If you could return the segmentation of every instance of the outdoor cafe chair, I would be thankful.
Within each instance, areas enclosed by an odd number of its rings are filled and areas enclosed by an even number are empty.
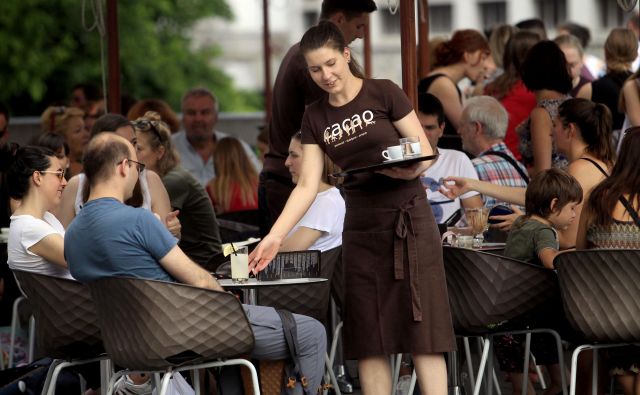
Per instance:
[[[165,395],[172,375],[176,372],[194,370],[193,383],[196,394],[201,393],[197,369],[235,365],[244,365],[250,370],[254,394],[260,394],[256,370],[252,363],[238,357],[250,354],[254,346],[254,338],[252,330],[242,306],[235,296],[229,293],[200,288],[178,283],[122,277],[111,277],[94,281],[88,285],[96,306],[105,347],[114,364],[125,369],[114,374],[109,383],[107,394],[112,394],[115,382],[121,375],[139,372],[163,373],[159,395]]]
[[[49,357],[54,359],[47,374],[42,394],[54,394],[58,375],[65,368],[72,366],[90,363],[107,359],[101,337],[95,307],[88,289],[85,285],[74,280],[19,270],[13,270],[16,279],[32,307],[36,325],[36,355],[40,357]]]
[[[571,395],[575,394],[577,361],[580,353],[585,350],[593,350],[593,368],[597,370],[597,353],[599,349],[640,343],[640,281],[640,250],[623,250],[619,249],[603,250],[570,251],[559,255],[553,261],[557,270],[561,294],[566,316],[572,326],[585,343],[574,350],[572,357],[571,380]],[[597,389],[597,374],[593,374],[592,389]]]
[[[473,391],[474,395],[479,393],[485,372],[493,372],[491,352],[493,347],[493,337],[508,334],[527,334],[524,363],[524,380],[528,379],[530,337],[532,333],[549,333],[555,337],[560,366],[564,366],[561,339],[556,331],[544,328],[531,328],[525,323],[515,323],[526,314],[548,302],[558,295],[558,283],[554,272],[539,266],[482,251],[447,246],[443,246],[443,256],[449,300],[455,333],[459,336],[479,336],[483,338],[482,356]],[[563,392],[566,388],[564,374],[562,378]],[[457,387],[457,375],[453,375],[454,383]],[[471,356],[467,352],[468,364]],[[528,385],[522,385],[525,390]],[[489,390],[491,385],[487,383]]]

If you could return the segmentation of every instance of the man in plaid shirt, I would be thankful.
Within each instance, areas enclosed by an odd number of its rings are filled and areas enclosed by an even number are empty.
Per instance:
[[[507,147],[503,140],[505,135],[508,121],[508,114],[501,104],[494,98],[489,96],[478,96],[468,100],[462,114],[458,132],[462,139],[464,150],[475,156],[472,162],[477,172],[479,179],[503,186],[526,187],[528,182],[527,171],[523,164],[517,161],[512,153]],[[489,196],[483,196],[485,206],[491,207],[497,204],[507,204]]]

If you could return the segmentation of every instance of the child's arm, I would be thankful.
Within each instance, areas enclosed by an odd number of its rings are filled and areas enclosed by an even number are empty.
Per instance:
[[[562,253],[558,250],[553,248],[544,248],[538,252],[538,256],[545,268],[551,269],[555,269],[553,262],[556,256]]]

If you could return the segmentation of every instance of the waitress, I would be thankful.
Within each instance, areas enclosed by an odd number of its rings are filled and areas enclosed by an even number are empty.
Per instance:
[[[430,162],[419,162],[409,167],[385,169],[379,172],[354,175],[345,181],[346,209],[343,237],[343,259],[346,277],[345,314],[345,358],[359,360],[359,376],[364,394],[389,394],[391,390],[391,376],[388,355],[396,353],[412,353],[418,379],[423,394],[447,394],[446,369],[442,353],[456,349],[449,306],[438,230],[419,179],[420,174],[429,167]],[[261,270],[272,260],[289,231],[303,216],[315,198],[323,168],[323,152],[343,170],[381,163],[383,159],[381,153],[386,147],[396,145],[401,137],[419,137],[423,154],[431,155],[432,151],[409,101],[401,89],[388,80],[364,79],[351,57],[351,53],[337,27],[330,22],[322,22],[307,31],[299,44],[313,81],[329,94],[307,107],[302,123],[303,162],[299,180],[282,213],[268,234],[249,257],[251,269]]]

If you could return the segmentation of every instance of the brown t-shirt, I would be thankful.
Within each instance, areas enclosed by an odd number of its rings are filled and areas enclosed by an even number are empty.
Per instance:
[[[264,170],[290,179],[290,174],[284,163],[288,155],[288,150],[291,138],[294,134],[300,130],[301,122],[306,106],[322,97],[327,95],[310,77],[306,62],[299,48],[299,43],[291,47],[281,63],[274,85],[273,92],[272,112],[268,130],[269,140],[269,152],[265,155]]]
[[[310,105],[305,112],[302,122],[302,144],[317,144],[339,166],[345,170],[381,163],[384,159],[380,153],[389,146],[398,145],[401,136],[392,123],[403,118],[414,109],[403,91],[390,80],[365,79],[360,91],[352,101],[340,107],[335,107],[328,103],[328,95]],[[378,174],[364,173],[347,178],[344,185],[346,189],[354,188],[367,189],[371,187],[380,186],[380,182],[401,182]]]

